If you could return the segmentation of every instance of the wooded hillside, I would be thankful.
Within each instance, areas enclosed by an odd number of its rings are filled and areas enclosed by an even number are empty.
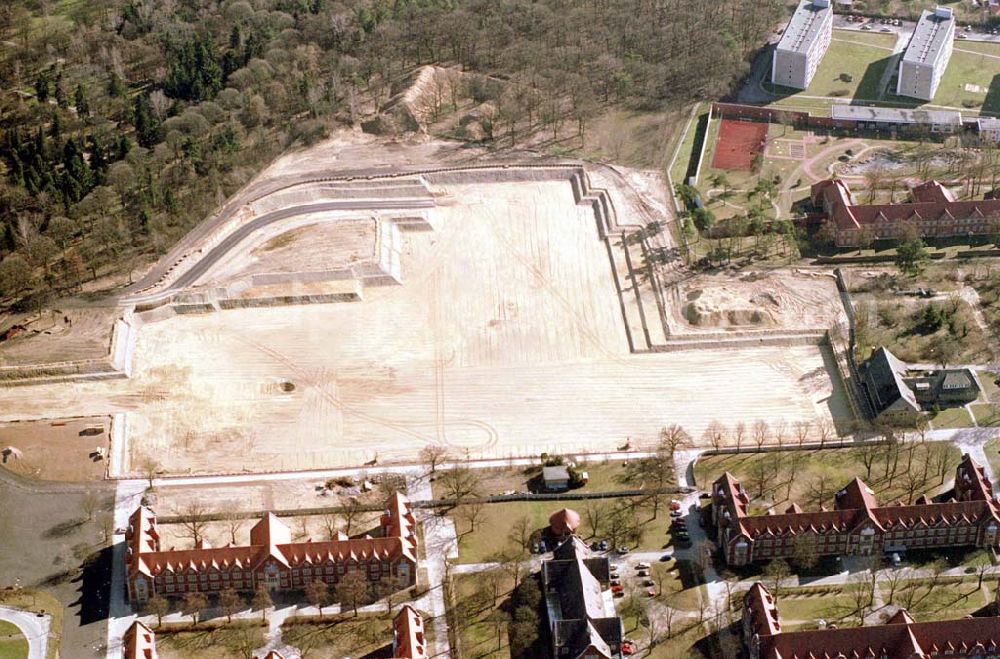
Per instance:
[[[746,61],[785,13],[780,0],[425,0],[28,0],[0,5],[0,175],[0,299],[35,299],[66,293],[105,273],[131,271],[137,260],[161,253],[275,156],[293,144],[314,142],[339,122],[352,123],[377,110],[388,98],[391,84],[420,64],[443,63],[517,84],[483,87],[508,124],[557,126],[567,118],[582,129],[586,119],[611,105],[657,111],[724,94],[746,70]]]

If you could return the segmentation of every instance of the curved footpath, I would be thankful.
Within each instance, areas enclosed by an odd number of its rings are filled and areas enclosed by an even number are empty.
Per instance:
[[[0,619],[16,625],[27,638],[29,646],[28,659],[45,659],[47,650],[48,636],[50,629],[51,617],[47,615],[40,616],[34,613],[0,606]]]

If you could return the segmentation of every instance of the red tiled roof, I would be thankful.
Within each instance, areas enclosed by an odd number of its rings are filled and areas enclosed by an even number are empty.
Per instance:
[[[763,635],[772,635],[780,632],[781,628],[776,607],[772,596],[763,584],[757,582],[752,585],[744,598],[744,606],[745,612],[749,612],[753,629],[753,633]]]
[[[992,485],[986,476],[983,467],[976,462],[969,454],[964,454],[961,462],[956,471],[955,489],[957,495],[968,494],[968,498],[996,502],[992,489]]]
[[[393,620],[394,640],[394,650],[393,657],[401,659],[425,659],[429,656],[426,651],[426,641],[422,617],[411,605],[407,604],[402,606]]]
[[[753,633],[758,635],[761,659],[832,659],[846,657],[854,659],[885,656],[897,658],[936,656],[948,653],[960,656],[995,654],[1000,648],[1000,618],[994,617],[969,618],[923,622],[917,622],[903,609],[892,616],[886,624],[853,628],[837,628],[792,632],[780,632],[780,625],[776,625],[778,631],[771,633],[758,620],[761,614],[758,602],[766,602],[771,595],[762,584],[756,583],[744,601],[744,615],[751,615]]]
[[[123,649],[123,659],[157,659],[155,635],[147,626],[140,621],[135,620],[125,633],[122,639]]]
[[[991,217],[1000,217],[1000,200],[985,200],[955,201],[951,192],[935,181],[929,181],[912,189],[913,203],[855,205],[847,185],[839,178],[814,183],[811,189],[814,204],[824,198],[831,208],[831,218],[839,230],[849,230],[884,222],[893,223],[944,220]]]
[[[161,551],[155,528],[155,517],[149,508],[140,508],[131,516],[127,560],[130,577],[138,572],[154,577],[164,572],[199,571],[213,569],[227,570],[236,567],[246,570],[254,570],[269,557],[277,560],[287,567],[319,563],[329,560],[336,562],[379,560],[393,560],[403,556],[416,563],[416,535],[414,531],[415,521],[409,501],[404,495],[397,493],[390,497],[386,513],[382,517],[383,537],[371,537],[349,538],[341,533],[332,541],[292,543],[290,529],[272,513],[268,513],[250,530],[250,546],[232,546]]]
[[[571,509],[563,508],[553,513],[549,518],[549,523],[552,530],[556,535],[564,535],[568,533],[573,533],[579,527],[581,520],[579,513]]]

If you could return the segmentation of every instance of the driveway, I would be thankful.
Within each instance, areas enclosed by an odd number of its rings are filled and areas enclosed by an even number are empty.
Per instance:
[[[51,617],[47,615],[41,616],[32,613],[0,606],[0,619],[15,624],[27,638],[29,645],[28,659],[45,659],[47,650],[48,637],[51,621]]]

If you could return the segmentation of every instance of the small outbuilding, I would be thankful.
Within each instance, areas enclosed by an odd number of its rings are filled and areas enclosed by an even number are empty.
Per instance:
[[[570,476],[568,466],[558,466],[544,467],[542,473],[543,485],[546,490],[553,491],[560,491],[569,489],[570,483]]]

